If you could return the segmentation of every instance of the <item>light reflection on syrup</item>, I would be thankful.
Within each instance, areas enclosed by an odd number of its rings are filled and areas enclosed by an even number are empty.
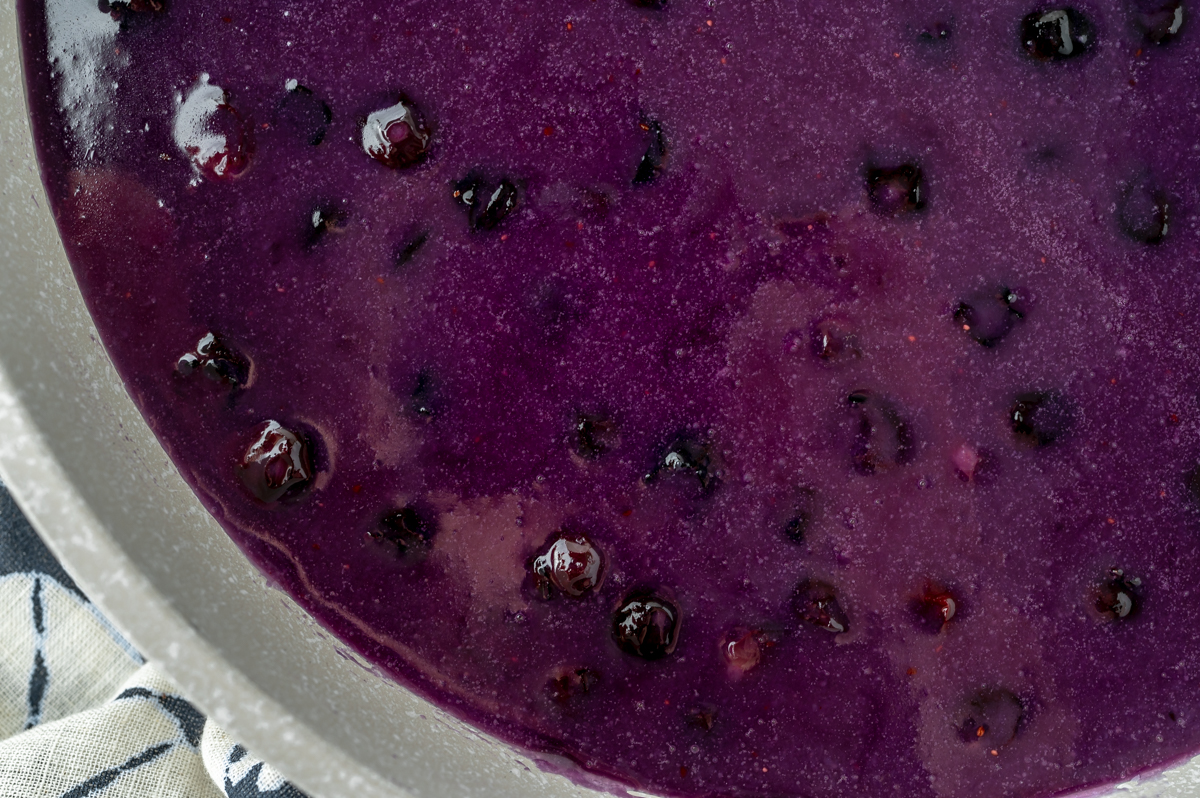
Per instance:
[[[119,22],[100,10],[94,0],[52,0],[46,3],[46,18],[48,42],[47,54],[58,89],[57,105],[70,132],[65,138],[71,143],[73,158],[80,161],[94,159],[98,146],[98,138],[122,70],[128,63],[128,56],[120,52],[115,43]]]

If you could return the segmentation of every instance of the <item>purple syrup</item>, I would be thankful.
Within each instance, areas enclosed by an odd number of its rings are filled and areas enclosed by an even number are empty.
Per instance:
[[[489,731],[653,791],[682,796],[1044,797],[1129,777],[1200,750],[1200,358],[1200,149],[1200,46],[1186,0],[1099,0],[1067,7],[1017,2],[882,3],[858,10],[833,0],[727,7],[689,0],[443,1],[396,8],[379,0],[348,0],[336,8],[271,0],[224,9],[187,1],[20,0],[30,102],[46,186],[80,286],[123,380],[183,474],[245,552],[322,622],[392,675]]]

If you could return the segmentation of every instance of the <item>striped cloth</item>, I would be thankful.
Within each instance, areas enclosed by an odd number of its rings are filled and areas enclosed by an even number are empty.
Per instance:
[[[206,719],[153,664],[148,664],[84,595],[40,541],[5,489],[0,485],[0,798],[304,798],[304,794]]]

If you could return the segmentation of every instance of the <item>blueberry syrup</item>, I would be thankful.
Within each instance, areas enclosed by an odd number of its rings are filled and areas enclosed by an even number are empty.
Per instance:
[[[184,0],[19,0],[29,100],[47,193],[81,289],[122,379],[183,475],[253,561],[330,629],[396,679],[504,740],[564,757],[646,792],[686,798],[975,798],[983,794],[1046,798],[1128,779],[1200,751],[1200,592],[1190,588],[1200,568],[1200,226],[1200,49],[1189,0],[1100,0],[1062,5],[885,2],[860,11],[832,1],[731,6],[687,0],[574,0],[543,8],[516,1],[391,4],[346,0],[332,10],[276,0],[220,8]]]

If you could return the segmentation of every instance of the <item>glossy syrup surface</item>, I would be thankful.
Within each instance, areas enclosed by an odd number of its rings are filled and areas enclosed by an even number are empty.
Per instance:
[[[248,555],[333,631],[393,675],[485,729],[641,788],[682,796],[1045,796],[1127,777],[1200,749],[1200,406],[1200,231],[1200,44],[1188,6],[1165,0],[1103,0],[1058,7],[1011,1],[726,4],[720,0],[308,2],[281,0],[226,6],[182,0],[20,0],[27,78],[43,173],[70,258],[106,346],[145,416],[195,491]]]

